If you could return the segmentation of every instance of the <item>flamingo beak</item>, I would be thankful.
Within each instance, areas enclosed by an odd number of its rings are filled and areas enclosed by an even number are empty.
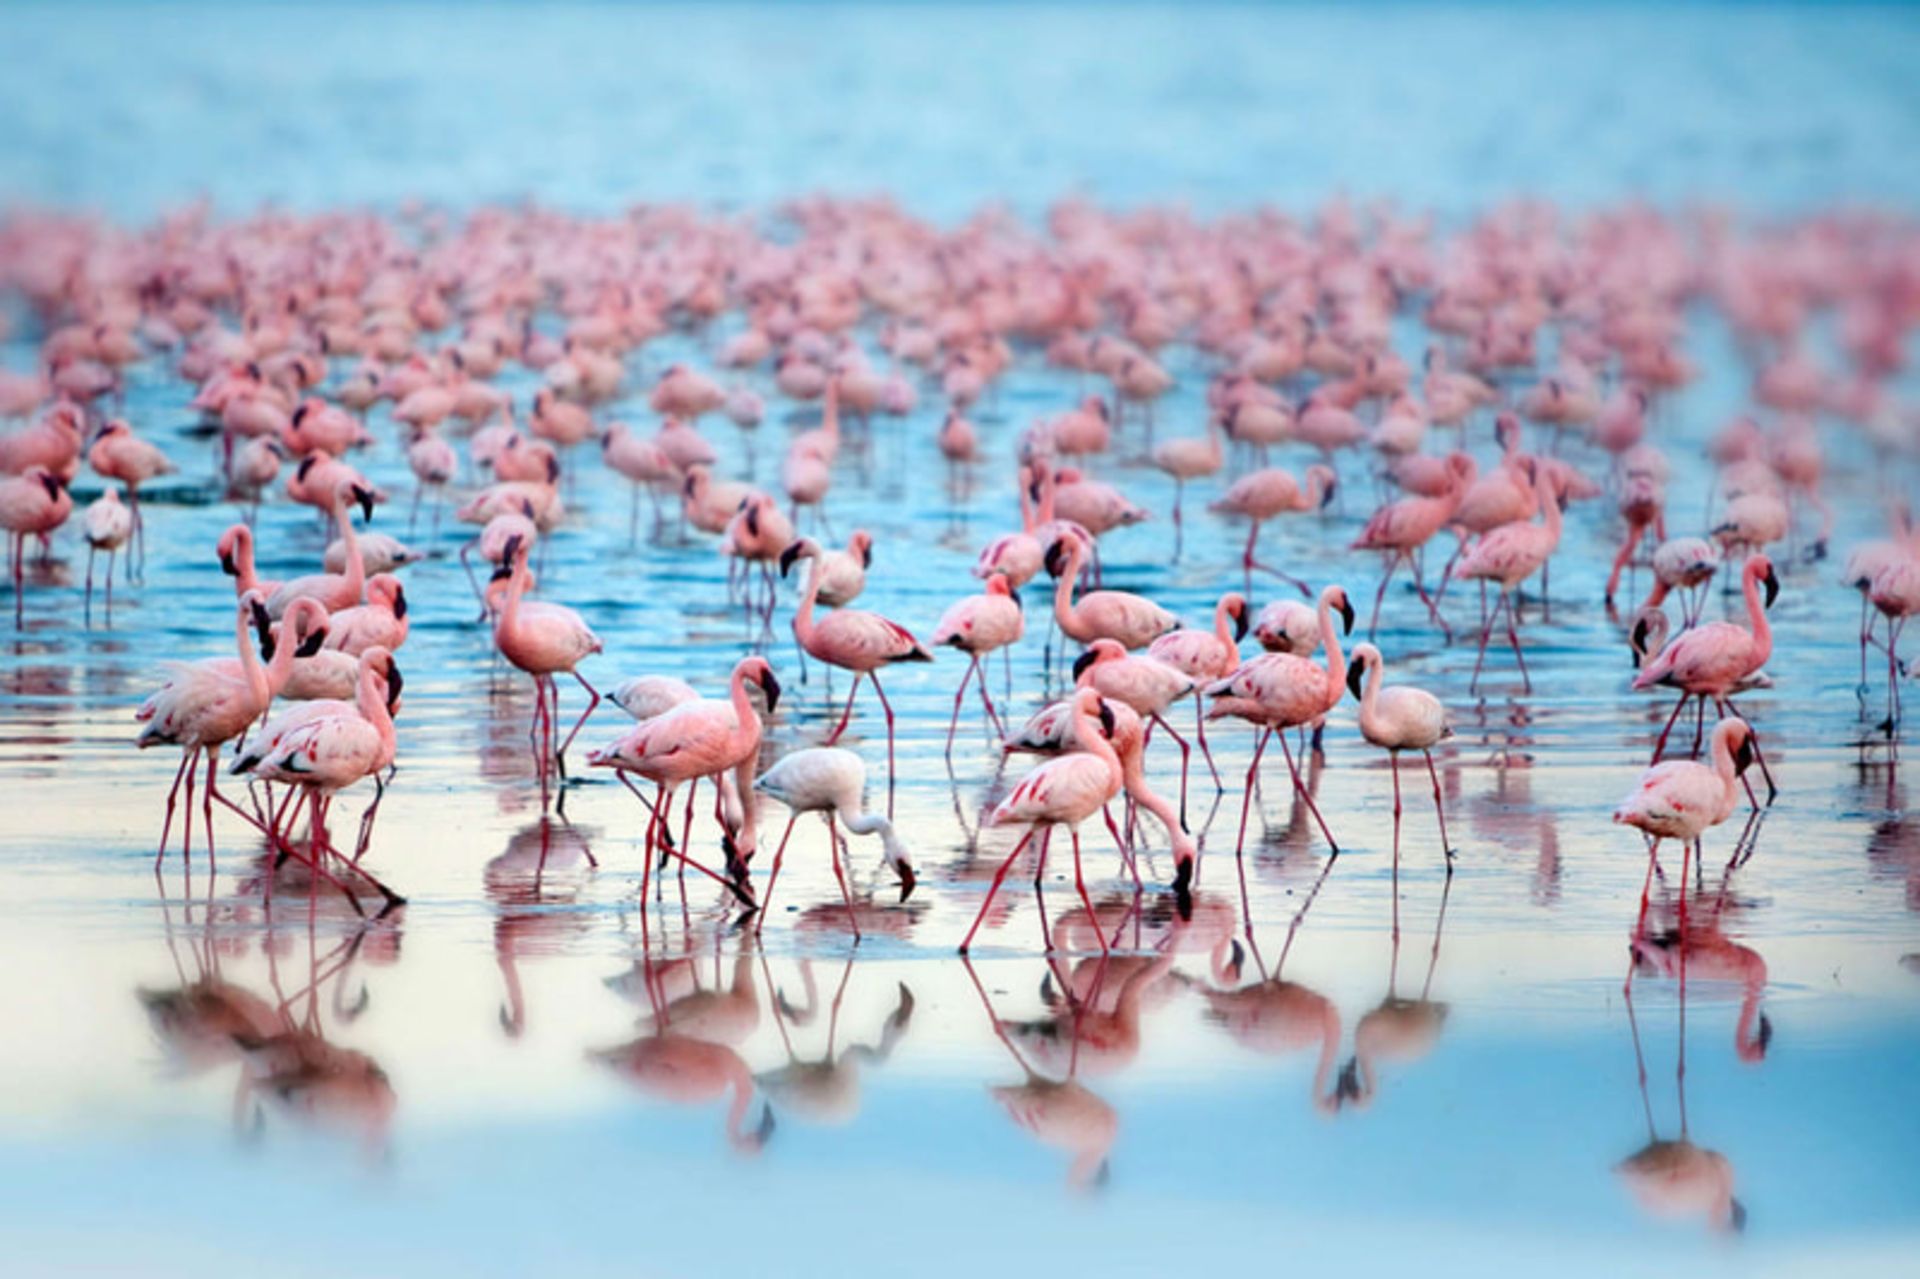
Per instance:
[[[1095,654],[1090,648],[1077,656],[1072,666],[1072,677],[1076,683],[1088,667],[1092,665],[1095,659]]]
[[[509,562],[503,562],[493,573],[490,579],[490,583],[504,581],[511,577],[513,571]]]
[[[362,509],[364,522],[370,522],[372,517],[375,499],[374,493],[370,490],[355,485],[353,495]]]
[[[873,553],[870,541],[862,547],[861,555],[863,567],[870,568],[873,561]]]
[[[1236,641],[1244,640],[1249,630],[1248,610],[1247,606],[1243,602],[1234,613],[1235,633]]]
[[[1104,734],[1107,738],[1111,739],[1117,727],[1116,720],[1113,711],[1103,699],[1099,705],[1099,717]]]
[[[1050,576],[1058,577],[1064,569],[1065,557],[1065,545],[1063,540],[1057,540],[1049,546],[1044,558],[1044,567]]]
[[[1765,589],[1765,605],[1769,608],[1773,605],[1779,592],[1779,582],[1770,563],[1762,579]]]
[[[229,576],[238,576],[237,564],[230,552],[221,552],[220,561],[223,573]]]
[[[295,658],[309,658],[315,656],[323,647],[328,636],[328,630],[324,626],[318,628],[307,636],[295,650]]]
[[[258,599],[251,601],[250,611],[263,661],[271,661],[275,651],[275,641],[272,630],[270,616],[262,603]]]
[[[1750,731],[1741,741],[1734,751],[1733,758],[1736,775],[1743,774],[1752,764],[1755,758]]]
[[[757,538],[760,534],[757,505],[746,505],[744,519],[745,526],[750,535]]]
[[[402,588],[395,586],[394,597],[392,611],[396,620],[405,618],[408,610],[407,601]]]
[[[779,559],[781,574],[783,578],[789,576],[792,565],[799,557],[803,543],[797,540],[781,552]]]
[[[781,687],[770,667],[763,671],[760,677],[760,683],[766,696],[767,708],[769,713],[773,712],[777,706],[781,691]]]
[[[1362,698],[1362,680],[1364,676],[1366,667],[1364,662],[1355,662],[1350,666],[1347,674],[1346,683],[1353,696],[1357,699]]]
[[[1633,665],[1636,670],[1641,666],[1647,645],[1649,630],[1647,622],[1643,620],[1636,623],[1633,629],[1631,646]]]
[[[1344,634],[1351,635],[1357,614],[1343,590],[1338,601],[1338,607],[1343,619]]]
[[[51,474],[43,474],[40,478],[42,484],[48,494],[50,499],[57,500],[63,489],[63,485],[59,478]]]
[[[404,682],[400,669],[397,664],[390,657],[388,667],[388,685],[387,708],[389,715],[397,708]]]
[[[899,902],[904,903],[912,894],[917,883],[917,877],[912,867],[904,859],[896,863],[896,870],[900,879],[900,891]]]
[[[1338,486],[1338,480],[1329,480],[1325,487],[1320,504],[1320,509],[1325,510],[1334,500]]]

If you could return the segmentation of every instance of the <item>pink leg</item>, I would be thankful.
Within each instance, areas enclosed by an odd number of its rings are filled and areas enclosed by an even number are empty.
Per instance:
[[[1109,952],[1109,945],[1101,928],[1084,879],[1082,863],[1082,855],[1077,826],[1069,826],[1073,850],[1076,888],[1087,914],[1103,955]]]
[[[1312,796],[1308,791],[1298,771],[1284,733],[1279,734],[1284,756],[1291,774],[1295,792],[1308,808],[1326,839],[1333,854],[1337,856],[1340,850]]]
[[[1151,716],[1151,723],[1164,729],[1176,742],[1181,752],[1182,768],[1180,807],[1180,818],[1184,826],[1187,813],[1187,799],[1189,768],[1191,749],[1189,743],[1157,712]]]
[[[1272,729],[1262,728],[1256,742],[1256,747],[1249,765],[1243,796],[1243,804],[1236,850],[1236,858],[1243,854],[1248,818],[1254,795],[1259,763],[1268,739],[1272,734]]]
[[[888,820],[892,820],[894,813],[894,799],[896,786],[895,749],[895,717],[876,672],[868,673],[868,678],[882,704],[886,723],[888,766]]]
[[[835,876],[841,892],[847,913],[850,927],[856,944],[861,940],[862,934],[859,927],[857,913],[842,865],[840,840],[832,809],[824,814],[830,837],[830,856]]]
[[[1368,639],[1375,638],[1378,621],[1385,593],[1402,556],[1402,551],[1395,550],[1388,554],[1384,572],[1377,592],[1368,627]]]
[[[1678,700],[1656,743],[1652,762],[1659,762],[1673,727],[1687,702],[1692,695],[1683,693],[1682,697]]]
[[[1442,791],[1430,750],[1425,750],[1423,753],[1432,784],[1442,848],[1450,875],[1454,854],[1447,836]]]
[[[1032,838],[1034,828],[1029,828],[999,867],[991,883],[987,897],[968,932],[959,947],[959,953],[964,954],[969,952],[973,939],[990,908],[994,898],[1015,861]]]
[[[759,932],[770,908],[776,884],[783,862],[784,852],[798,816],[798,812],[791,812],[776,849],[765,896],[762,900],[759,914],[755,924],[755,931]]]
[[[1493,618],[1492,614],[1487,614],[1483,605],[1483,626],[1481,639],[1479,643],[1474,672],[1470,682],[1470,693],[1477,693],[1477,686],[1483,667],[1486,650],[1489,642],[1492,628]]]
[[[1216,791],[1224,791],[1224,785],[1212,755],[1205,731],[1205,709],[1197,690],[1194,696],[1196,711],[1196,733],[1198,742],[1216,787]]]
[[[979,668],[979,661],[977,655],[973,655],[954,696],[952,714],[946,743],[945,754],[947,759],[951,760],[958,719],[966,687]]]
[[[577,720],[556,754],[556,763],[562,780],[566,777],[564,757],[579,732],[600,701],[602,696],[576,670],[570,672],[589,695],[589,703]],[[557,688],[554,695],[557,711]]]
[[[863,673],[855,671],[850,689],[847,702],[841,719],[824,744],[830,746],[836,744],[849,724],[855,698]]]
[[[155,860],[156,871],[163,864],[164,853],[170,837],[170,832],[179,793],[186,771],[197,752],[191,750],[183,751],[181,762],[176,772],[176,777],[167,797],[162,836]]]
[[[1503,592],[1502,598],[1506,605],[1507,623],[1507,631],[1511,646],[1516,658],[1523,681],[1523,692],[1531,693],[1531,684],[1517,632],[1515,611],[1510,594]]]

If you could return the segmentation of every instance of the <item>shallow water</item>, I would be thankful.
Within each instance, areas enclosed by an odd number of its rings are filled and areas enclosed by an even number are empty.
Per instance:
[[[923,883],[903,907],[871,841],[854,844],[866,939],[852,947],[817,823],[802,823],[760,940],[733,927],[716,891],[668,880],[642,940],[638,804],[598,775],[569,789],[565,821],[543,826],[525,741],[529,688],[495,668],[446,525],[406,580],[413,609],[399,775],[382,808],[372,864],[411,900],[376,925],[284,889],[262,910],[256,849],[224,823],[218,876],[151,867],[170,758],[133,752],[131,715],[161,659],[229,651],[232,589],[209,549],[235,511],[203,500],[213,444],[192,426],[187,388],[153,365],[135,370],[127,412],[186,467],[152,503],[147,581],[116,599],[113,630],[78,625],[84,553],[67,533],[0,652],[0,966],[0,1240],[30,1268],[519,1271],[535,1265],[665,1273],[1088,1268],[1125,1273],[1269,1261],[1481,1270],[1492,1257],[1605,1273],[1659,1266],[1897,1271],[1920,1236],[1910,1075],[1920,1049],[1920,829],[1856,702],[1855,602],[1830,563],[1783,562],[1772,687],[1746,698],[1783,788],[1739,872],[1722,877],[1737,831],[1713,832],[1704,877],[1728,938],[1765,959],[1765,985],[1647,976],[1621,996],[1644,861],[1638,836],[1608,822],[1667,707],[1630,691],[1627,654],[1598,599],[1616,534],[1608,501],[1574,507],[1545,616],[1528,608],[1529,695],[1496,649],[1485,698],[1468,697],[1472,643],[1437,644],[1411,592],[1391,591],[1379,638],[1393,672],[1444,697],[1457,734],[1439,760],[1458,870],[1444,876],[1424,782],[1408,773],[1405,854],[1395,885],[1389,777],[1340,709],[1314,787],[1345,852],[1330,863],[1272,761],[1243,862],[1232,857],[1242,795],[1195,781],[1205,863],[1195,924],[1177,930],[1156,893],[1110,963],[1040,954],[1038,907],[1020,875],[967,965],[952,954],[1008,841],[977,824],[1008,783],[970,715],[950,769],[942,754],[956,662],[888,673],[900,725],[897,807]],[[740,18],[666,14],[639,31],[621,10],[388,13],[345,7],[337,22],[216,10],[219,36],[134,9],[106,12],[134,35],[96,47],[83,15],[9,14],[30,55],[0,153],[0,190],[140,212],[193,191],[312,205],[420,192],[464,202],[527,189],[581,205],[660,193],[751,202],[806,186],[891,186],[938,214],[994,193],[1031,206],[1073,178],[1121,200],[1171,192],[1223,204],[1360,182],[1337,143],[1375,148],[1366,186],[1458,208],[1484,186],[1578,197],[1703,189],[1781,208],[1838,193],[1912,197],[1913,90],[1881,73],[1914,38],[1905,16],[1778,10],[1739,19],[1757,74],[1722,48],[1727,15],[1410,16],[1365,62],[1405,99],[1353,90],[1355,19],[1320,13],[1122,11],[1095,42],[1074,14],[935,9],[896,27],[864,11],[780,9],[742,36]],[[587,463],[542,568],[542,594],[580,609],[608,645],[590,678],[673,672],[713,689],[757,634],[725,600],[725,565],[707,544],[628,545],[626,489]],[[829,512],[877,538],[865,605],[924,632],[961,592],[976,547],[1019,519],[1003,462],[956,494],[931,446],[934,408],[842,457]],[[287,1008],[303,1030],[378,1064],[281,1097],[239,1094],[240,1063],[158,1033],[156,999],[213,982]],[[1142,589],[1198,625],[1231,587],[1242,531],[1189,506],[1181,561],[1169,564],[1170,483],[1137,465],[1138,425],[1097,469],[1163,518],[1104,541],[1108,584]],[[1612,1166],[1681,1130],[1729,1159],[1751,1225],[1743,1240],[1641,1214]],[[648,1035],[647,954],[687,1023],[753,1074],[734,1095],[678,1104],[594,1056]],[[1508,110],[1433,69],[1422,31],[1531,69],[1596,27],[1640,56],[1612,79],[1585,61],[1554,64],[1565,101],[1507,129]],[[1339,509],[1270,527],[1268,557],[1369,603],[1379,564],[1344,549],[1374,497],[1355,458]],[[1364,1016],[1390,995],[1445,1004],[1443,1029],[1417,1058],[1379,1061],[1365,1105],[1325,1106]],[[1680,460],[1743,403],[1747,373],[1704,313],[1689,346],[1708,374],[1664,412],[1662,442]],[[1027,358],[977,415],[988,458],[1078,389]],[[1829,475],[1843,502],[1835,547],[1875,534],[1885,477],[1841,434]],[[820,671],[801,684],[784,639],[769,649],[788,687],[767,756],[820,739],[831,725]],[[426,44],[472,81],[512,40],[545,89],[503,75],[497,108],[415,73]],[[1719,76],[1732,119],[1656,109],[1632,88],[1669,67]],[[306,508],[262,510],[263,576],[309,566],[324,540]],[[1069,1148],[1039,1143],[1009,1113],[1070,1077],[1090,1118]],[[786,434],[812,418],[776,413],[753,439],[710,425],[727,469],[772,484]],[[403,532],[411,481],[380,410],[363,468],[395,493],[373,527]],[[609,416],[645,421],[644,388],[696,345],[678,335],[648,346]],[[1312,1014],[1256,1034],[1233,1016],[1265,974]],[[1197,431],[1204,371],[1182,354],[1156,430]],[[1039,587],[1012,676],[1019,713],[1041,701]],[[1089,877],[1103,908],[1132,900],[1109,843],[1089,832]],[[745,59],[799,30],[821,58],[757,76]],[[1669,497],[1677,533],[1706,509],[1705,474],[1684,462]],[[1754,992],[1771,1032],[1763,1061],[1741,1060],[1743,1002]],[[885,779],[879,719],[865,702],[848,740]],[[1212,740],[1229,783],[1245,772],[1249,734],[1226,726]],[[1051,1006],[1068,983],[1094,997],[1079,1034]],[[1057,856],[1045,906],[1057,923],[1076,902]],[[1229,146],[1214,126],[1245,93],[1250,136]],[[1230,972],[1243,875],[1254,944]],[[1293,102],[1326,103],[1336,134],[1314,135]],[[1701,134],[1687,161],[1666,150],[1684,114]],[[612,737],[622,718],[603,708],[581,743]],[[1204,53],[1237,49],[1217,79]],[[803,91],[829,82],[842,111]]]

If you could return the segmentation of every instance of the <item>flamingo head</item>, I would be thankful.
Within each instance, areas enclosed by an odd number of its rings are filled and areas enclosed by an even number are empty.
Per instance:
[[[854,530],[849,539],[848,546],[849,552],[858,556],[863,567],[871,567],[873,558],[872,548],[873,542],[871,534],[864,529]]]
[[[1778,580],[1771,559],[1763,554],[1757,554],[1750,559],[1746,572],[1760,580],[1765,590],[1764,604],[1769,608],[1774,604],[1780,589]]]
[[[1350,658],[1346,679],[1347,687],[1356,699],[1363,697],[1363,681],[1369,669],[1369,663],[1380,661],[1380,656],[1376,647],[1369,643],[1362,643],[1356,647]]]
[[[1236,642],[1244,640],[1250,627],[1249,606],[1244,596],[1236,592],[1230,592],[1223,600],[1227,615],[1234,622],[1234,635]]]
[[[776,708],[781,691],[781,687],[765,657],[751,656],[742,660],[736,668],[736,674],[757,683],[764,693],[768,714],[772,713]]]
[[[1356,620],[1356,612],[1345,590],[1339,587],[1329,587],[1328,591],[1330,607],[1341,614],[1343,625],[1343,634],[1351,634]]]
[[[802,538],[793,542],[782,551],[779,560],[782,577],[789,576],[793,563],[802,558],[812,558],[819,554],[819,546],[810,539]]]
[[[221,536],[217,544],[217,551],[223,572],[229,576],[239,576],[239,570],[236,557],[241,542],[251,536],[244,525],[237,524],[228,528]]]

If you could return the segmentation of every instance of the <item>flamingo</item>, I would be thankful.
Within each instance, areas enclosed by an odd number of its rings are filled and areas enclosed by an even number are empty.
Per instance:
[[[1711,699],[1721,717],[1737,713],[1730,697],[1743,681],[1759,672],[1772,654],[1772,634],[1767,613],[1780,589],[1769,557],[1757,553],[1748,559],[1742,570],[1743,592],[1749,623],[1717,622],[1694,627],[1679,634],[1639,671],[1632,684],[1637,691],[1658,686],[1677,688],[1683,692],[1656,744],[1653,758],[1658,762],[1674,723],[1690,698]],[[1769,788],[1769,805],[1778,793],[1763,756],[1756,756]],[[1765,589],[1765,603],[1761,598],[1762,583]]]
[[[63,481],[43,466],[33,465],[19,475],[0,478],[0,527],[6,530],[9,536],[17,629],[23,625],[25,540],[30,536],[39,536],[44,540],[68,518],[72,510],[72,499]]]
[[[1357,645],[1350,660],[1346,683],[1360,705],[1358,720],[1361,734],[1369,743],[1388,751],[1394,792],[1393,860],[1398,867],[1402,806],[1397,760],[1403,750],[1421,751],[1432,783],[1442,849],[1450,876],[1454,854],[1447,838],[1442,792],[1431,754],[1432,747],[1451,734],[1441,701],[1423,689],[1402,685],[1382,690],[1384,662],[1379,650],[1371,642]]]
[[[1688,595],[1682,610],[1682,629],[1695,625],[1698,621],[1705,597],[1705,589],[1720,567],[1720,552],[1710,541],[1695,537],[1682,537],[1665,540],[1653,551],[1652,562],[1654,584],[1642,606],[1657,608],[1672,591],[1686,591]]]
[[[134,435],[126,421],[114,418],[102,426],[88,452],[88,462],[101,477],[119,481],[125,486],[133,524],[133,543],[127,561],[127,580],[131,581],[144,572],[144,523],[139,504],[139,489],[142,483],[173,473],[177,468],[159,447]]]
[[[1541,570],[1559,544],[1562,531],[1562,500],[1544,469],[1536,468],[1535,479],[1536,497],[1545,514],[1543,524],[1524,521],[1503,525],[1489,532],[1461,556],[1454,569],[1461,578],[1495,581],[1500,587],[1499,599],[1483,625],[1470,691],[1476,691],[1492,626],[1505,609],[1508,637],[1522,676],[1525,691],[1532,690],[1518,637],[1513,592],[1523,582]]]
[[[83,520],[84,535],[89,548],[84,610],[84,616],[90,624],[95,555],[104,550],[107,556],[107,569],[105,578],[107,626],[111,627],[111,596],[114,559],[119,549],[127,543],[133,534],[134,522],[128,506],[120,501],[118,489],[109,488],[85,509]]]
[[[1175,480],[1175,495],[1173,521],[1175,530],[1174,561],[1179,560],[1183,539],[1183,495],[1186,482],[1215,475],[1221,470],[1224,462],[1220,420],[1210,413],[1203,436],[1166,440],[1154,447],[1151,457],[1154,466]]]
[[[375,496],[369,489],[344,481],[335,491],[329,509],[348,548],[344,572],[311,574],[281,582],[266,595],[266,606],[271,617],[280,618],[296,598],[314,598],[331,612],[352,607],[363,603],[365,580],[364,560],[358,551],[357,539],[347,507],[349,498],[359,504],[366,518],[371,519]]]
[[[602,642],[572,609],[549,603],[522,602],[531,579],[526,543],[511,538],[494,581],[506,581],[505,598],[493,625],[496,648],[509,662],[533,676],[536,689],[536,705],[531,733],[544,804],[546,800],[550,768],[558,767],[560,779],[565,780],[565,753],[600,700],[600,695],[577,669],[579,661],[602,650]],[[589,695],[589,703],[556,751],[553,745],[559,694],[553,677],[562,671],[572,675]]]
[[[1216,719],[1231,715],[1248,721],[1260,729],[1245,783],[1236,856],[1243,855],[1245,834],[1258,766],[1268,738],[1277,730],[1295,791],[1314,817],[1335,856],[1340,849],[1300,775],[1283,730],[1312,723],[1339,703],[1347,668],[1330,616],[1336,608],[1341,614],[1345,633],[1351,633],[1355,613],[1344,588],[1330,584],[1319,593],[1317,619],[1328,653],[1324,668],[1306,658],[1283,652],[1266,653],[1242,665],[1233,675],[1204,689],[1213,702],[1207,717]]]
[[[777,706],[780,686],[765,658],[749,655],[734,666],[727,703],[698,699],[683,703],[642,722],[611,743],[589,753],[590,766],[613,768],[630,790],[639,795],[627,774],[638,775],[657,786],[646,832],[642,892],[644,898],[656,853],[670,854],[726,886],[748,907],[754,904],[746,873],[746,850],[728,840],[729,877],[724,879],[688,857],[685,851],[693,813],[693,789],[703,777],[717,780],[729,771],[735,774],[744,822],[752,822],[751,792],[752,772],[762,737],[762,723],[746,691],[749,679],[761,686],[769,713]],[[675,850],[666,834],[672,794],[682,784],[690,784],[680,849]]]
[[[993,732],[1004,735],[1004,728],[989,695],[982,658],[1018,642],[1024,635],[1024,615],[1010,582],[1003,574],[987,578],[982,592],[957,601],[944,612],[930,638],[932,647],[953,647],[969,655],[969,666],[956,690],[946,747],[947,756],[950,760],[958,719],[968,681],[978,675],[978,688]]]
[[[819,544],[809,539],[796,540],[780,554],[781,575],[786,576],[799,558],[812,559],[808,580],[791,628],[803,651],[824,662],[855,674],[844,713],[823,744],[834,745],[847,728],[862,677],[870,680],[883,708],[887,725],[889,781],[888,816],[892,817],[895,786],[895,715],[877,675],[881,667],[898,662],[931,662],[934,656],[907,629],[873,612],[838,608],[815,624],[814,609],[824,581],[826,566]]]
[[[856,943],[861,937],[858,919],[842,866],[841,839],[835,825],[836,817],[852,834],[878,834],[901,883],[900,901],[906,901],[914,889],[916,877],[908,855],[888,818],[863,811],[866,771],[863,761],[854,752],[832,746],[792,751],[754,781],[754,789],[789,807],[790,816],[776,849],[766,891],[755,926],[757,932],[769,909],[787,843],[799,814],[819,811],[828,827],[833,870],[840,887]]]
[[[1644,922],[1649,906],[1652,877],[1658,865],[1659,844],[1666,839],[1679,839],[1683,845],[1682,888],[1688,883],[1686,854],[1699,852],[1701,836],[1709,829],[1725,823],[1737,805],[1739,776],[1757,759],[1755,735],[1745,720],[1735,716],[1720,720],[1711,736],[1710,765],[1690,760],[1675,760],[1652,764],[1643,773],[1634,791],[1615,808],[1613,822],[1635,827],[1650,837],[1647,872],[1641,900],[1640,918]]]
[[[1179,746],[1182,760],[1181,813],[1184,822],[1191,747],[1166,720],[1165,713],[1176,700],[1196,694],[1200,682],[1179,667],[1146,654],[1130,655],[1116,640],[1102,638],[1094,641],[1073,663],[1073,678],[1078,687],[1092,687],[1109,701],[1124,704],[1148,722],[1165,730]],[[1217,769],[1214,774],[1218,786]]]
[[[1142,596],[1124,591],[1103,589],[1086,592],[1074,600],[1074,585],[1086,560],[1087,546],[1077,538],[1063,538],[1052,543],[1046,554],[1046,569],[1056,577],[1054,615],[1062,633],[1084,645],[1105,637],[1116,641],[1128,650],[1142,648],[1181,625],[1177,616]]]
[[[394,651],[403,646],[409,633],[408,606],[402,583],[393,574],[381,573],[368,579],[366,593],[368,603],[333,612],[328,621],[328,634],[323,647],[356,656],[375,645]]]
[[[1209,505],[1211,512],[1248,518],[1251,523],[1241,562],[1250,583],[1251,572],[1257,568],[1295,586],[1304,597],[1312,593],[1303,581],[1258,560],[1254,553],[1261,524],[1281,514],[1327,508],[1337,490],[1336,474],[1330,466],[1316,465],[1307,468],[1304,489],[1286,470],[1271,468],[1256,471],[1240,478],[1218,499]]]
[[[1078,826],[1105,806],[1121,788],[1125,778],[1119,759],[1106,736],[1114,727],[1113,713],[1093,688],[1079,688],[1072,701],[1072,730],[1082,749],[1045,762],[1028,774],[986,819],[989,826],[1025,825],[1026,831],[997,870],[977,917],[958,948],[965,955],[1012,865],[1039,829],[1066,823],[1073,842],[1076,888],[1090,918],[1096,915],[1084,881]],[[1110,948],[1103,931],[1098,938],[1103,954]],[[1127,850],[1114,832],[1124,859]]]
[[[355,702],[309,701],[294,707],[270,721],[234,760],[230,772],[297,787],[300,797],[276,824],[276,842],[285,850],[291,847],[284,835],[303,803],[307,804],[315,868],[329,855],[342,856],[328,835],[327,820],[333,798],[338,792],[371,776],[376,784],[376,797],[362,819],[360,836],[349,866],[384,896],[388,911],[406,900],[359,867],[370,837],[372,820],[385,789],[380,774],[393,766],[397,741],[392,717],[404,682],[390,652],[376,645],[360,653]]]
[[[1436,496],[1412,496],[1384,505],[1372,516],[1350,548],[1385,551],[1387,560],[1367,631],[1370,638],[1376,633],[1379,614],[1387,587],[1402,560],[1411,564],[1416,589],[1430,616],[1450,641],[1452,631],[1428,594],[1423,581],[1422,553],[1427,542],[1453,519],[1466,485],[1471,481],[1471,458],[1462,452],[1450,456],[1448,470],[1452,482],[1443,494]]]

